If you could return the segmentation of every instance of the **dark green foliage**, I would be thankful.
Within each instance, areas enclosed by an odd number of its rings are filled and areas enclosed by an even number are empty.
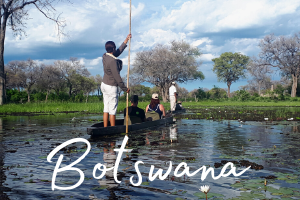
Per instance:
[[[196,93],[197,94],[195,94],[198,99],[203,99],[207,98],[207,94],[206,96],[207,93],[201,88],[199,88]]]
[[[235,100],[244,101],[250,100],[250,96],[251,97],[248,91],[244,90],[239,90],[235,92],[234,98]]]
[[[16,89],[7,89],[6,91],[7,101],[10,102],[16,103],[21,102],[26,102],[27,98],[27,94],[26,91],[20,91],[20,92]]]
[[[246,67],[249,60],[249,57],[241,54],[239,53],[225,52],[218,58],[212,59],[213,63],[214,61],[214,66],[213,70],[216,74],[218,78],[218,81],[227,83],[228,89],[228,98],[230,94],[230,88],[231,84],[235,82],[241,78],[245,78]]]
[[[209,94],[209,98],[211,99],[215,99],[226,98],[226,92],[225,90],[218,87],[219,86],[214,85],[212,89],[208,92]]]
[[[36,101],[44,101],[46,98],[46,93],[40,92],[36,93],[35,93],[31,95],[33,100]]]

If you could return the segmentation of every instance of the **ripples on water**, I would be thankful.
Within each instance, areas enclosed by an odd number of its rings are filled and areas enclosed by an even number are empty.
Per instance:
[[[55,116],[15,117],[1,117],[0,149],[1,153],[0,160],[2,166],[0,189],[2,199],[91,199],[186,199],[196,199],[201,185],[211,185],[211,193],[223,194],[218,199],[226,199],[239,196],[241,189],[230,186],[233,184],[244,179],[265,179],[260,176],[274,175],[278,172],[294,174],[296,181],[275,180],[272,184],[276,188],[284,187],[300,189],[299,164],[300,159],[299,148],[299,137],[300,124],[296,122],[251,122],[241,123],[236,120],[213,121],[209,120],[178,120],[175,124],[150,130],[145,130],[129,134],[129,139],[127,147],[134,150],[130,153],[124,153],[118,171],[118,179],[123,181],[119,184],[115,183],[112,172],[107,172],[106,176],[99,180],[94,179],[92,174],[94,166],[98,163],[104,164],[108,167],[114,166],[116,155],[113,149],[121,146],[124,135],[109,136],[91,140],[86,133],[86,128],[96,122],[89,120],[97,120],[98,116],[81,116],[62,114]],[[55,156],[52,163],[47,163],[46,156],[59,144],[76,137],[89,139],[92,147],[91,151],[76,167],[81,169],[85,175],[85,179],[81,186],[68,191],[51,190],[52,175],[58,155]],[[201,182],[201,172],[191,178],[185,176],[178,178],[172,175],[176,166],[182,162],[186,162],[190,168],[190,171],[194,171],[204,165],[214,167],[215,162],[221,162],[221,160],[248,160],[264,166],[264,170],[249,170],[240,177],[230,177],[213,180],[209,174],[205,180]],[[60,151],[64,156],[63,165],[67,165],[79,158],[87,148],[83,143],[72,144],[64,151]],[[152,182],[148,181],[148,175],[151,165],[155,165],[156,171],[159,167],[167,171],[170,160],[174,164],[173,169],[169,177],[162,181],[157,179]],[[58,174],[56,184],[63,187],[68,187],[74,184],[80,179],[77,172],[66,171]],[[143,183],[136,188],[129,183],[129,177],[136,176],[134,165],[138,161],[143,161],[145,165],[138,165],[143,177]],[[283,198],[283,195],[273,196],[274,192],[259,192],[264,194],[266,198]],[[293,195],[285,198],[297,198],[295,190]],[[219,174],[221,168],[217,168],[214,174]],[[245,169],[244,167],[238,167],[238,171]],[[135,177],[134,182],[138,182]]]

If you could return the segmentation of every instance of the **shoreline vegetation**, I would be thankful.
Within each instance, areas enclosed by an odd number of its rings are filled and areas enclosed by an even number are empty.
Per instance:
[[[6,114],[5,115],[25,113],[43,113],[47,114],[58,113],[64,113],[83,112],[89,114],[103,114],[103,101],[98,102],[86,103],[64,102],[38,102],[18,104],[13,103],[7,104],[0,106],[0,115]],[[247,107],[300,107],[300,99],[296,98],[292,101],[241,101],[219,100],[209,100],[194,102],[182,102],[182,105],[186,108],[190,110],[206,107],[237,107],[235,108]],[[117,112],[122,113],[126,106],[126,102],[120,100],[118,107]],[[149,102],[139,102],[138,107],[145,109]],[[167,111],[170,109],[170,103],[162,103]]]

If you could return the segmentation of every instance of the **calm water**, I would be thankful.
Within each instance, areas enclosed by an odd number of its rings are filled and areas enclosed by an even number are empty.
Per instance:
[[[241,123],[236,120],[228,120],[218,121],[197,119],[193,120],[184,119],[178,120],[175,124],[150,130],[144,130],[130,134],[127,148],[134,149],[129,153],[123,153],[118,172],[118,180],[123,181],[119,184],[114,181],[112,170],[108,172],[100,181],[93,178],[93,169],[98,162],[112,168],[118,155],[112,149],[120,147],[125,135],[109,136],[92,140],[86,133],[86,128],[102,118],[97,116],[79,116],[75,114],[61,114],[54,116],[17,117],[0,117],[0,157],[1,175],[0,199],[94,199],[205,199],[199,188],[203,185],[211,185],[210,199],[300,199],[300,152],[299,148],[300,140],[300,122],[251,122]],[[85,176],[84,182],[77,189],[63,191],[51,189],[51,182],[54,168],[59,155],[64,155],[62,167],[70,164],[80,157],[86,150],[85,143],[74,143],[68,146],[65,150],[60,152],[52,159],[52,163],[47,162],[47,155],[56,147],[62,143],[77,137],[88,139],[91,145],[91,151],[80,163],[74,166],[83,171]],[[247,160],[260,165],[264,168],[257,170],[251,169],[239,177],[231,176],[214,180],[209,173],[205,180],[201,182],[201,171],[193,177],[183,176],[179,178],[173,176],[174,169],[180,162],[186,162],[191,172],[198,169],[204,165],[214,167],[217,176],[223,167],[215,168],[215,163],[222,162]],[[57,174],[56,186],[69,187],[77,183],[80,175],[75,171],[65,171]],[[155,165],[155,172],[161,167],[165,172],[169,167],[169,160],[173,165],[170,175],[164,180],[156,179],[152,182],[147,179],[151,165]],[[135,187],[129,183],[130,176],[134,176],[134,182],[138,182],[134,166],[137,161],[141,161],[145,163],[138,165],[143,177],[142,185]],[[267,187],[263,184],[266,176],[274,175],[276,179],[267,179]],[[237,173],[246,168],[237,164]],[[97,176],[101,175],[98,170]],[[71,120],[75,116],[75,120]]]

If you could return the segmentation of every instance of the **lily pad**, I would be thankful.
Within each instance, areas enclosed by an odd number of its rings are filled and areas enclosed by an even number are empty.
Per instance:
[[[207,195],[208,198],[216,197],[220,197],[225,195],[214,193],[210,193],[210,191]],[[196,192],[198,193],[194,193],[193,195],[198,197],[201,198],[206,198],[206,195],[202,192]]]
[[[151,183],[149,182],[142,182],[141,185],[149,185]]]

